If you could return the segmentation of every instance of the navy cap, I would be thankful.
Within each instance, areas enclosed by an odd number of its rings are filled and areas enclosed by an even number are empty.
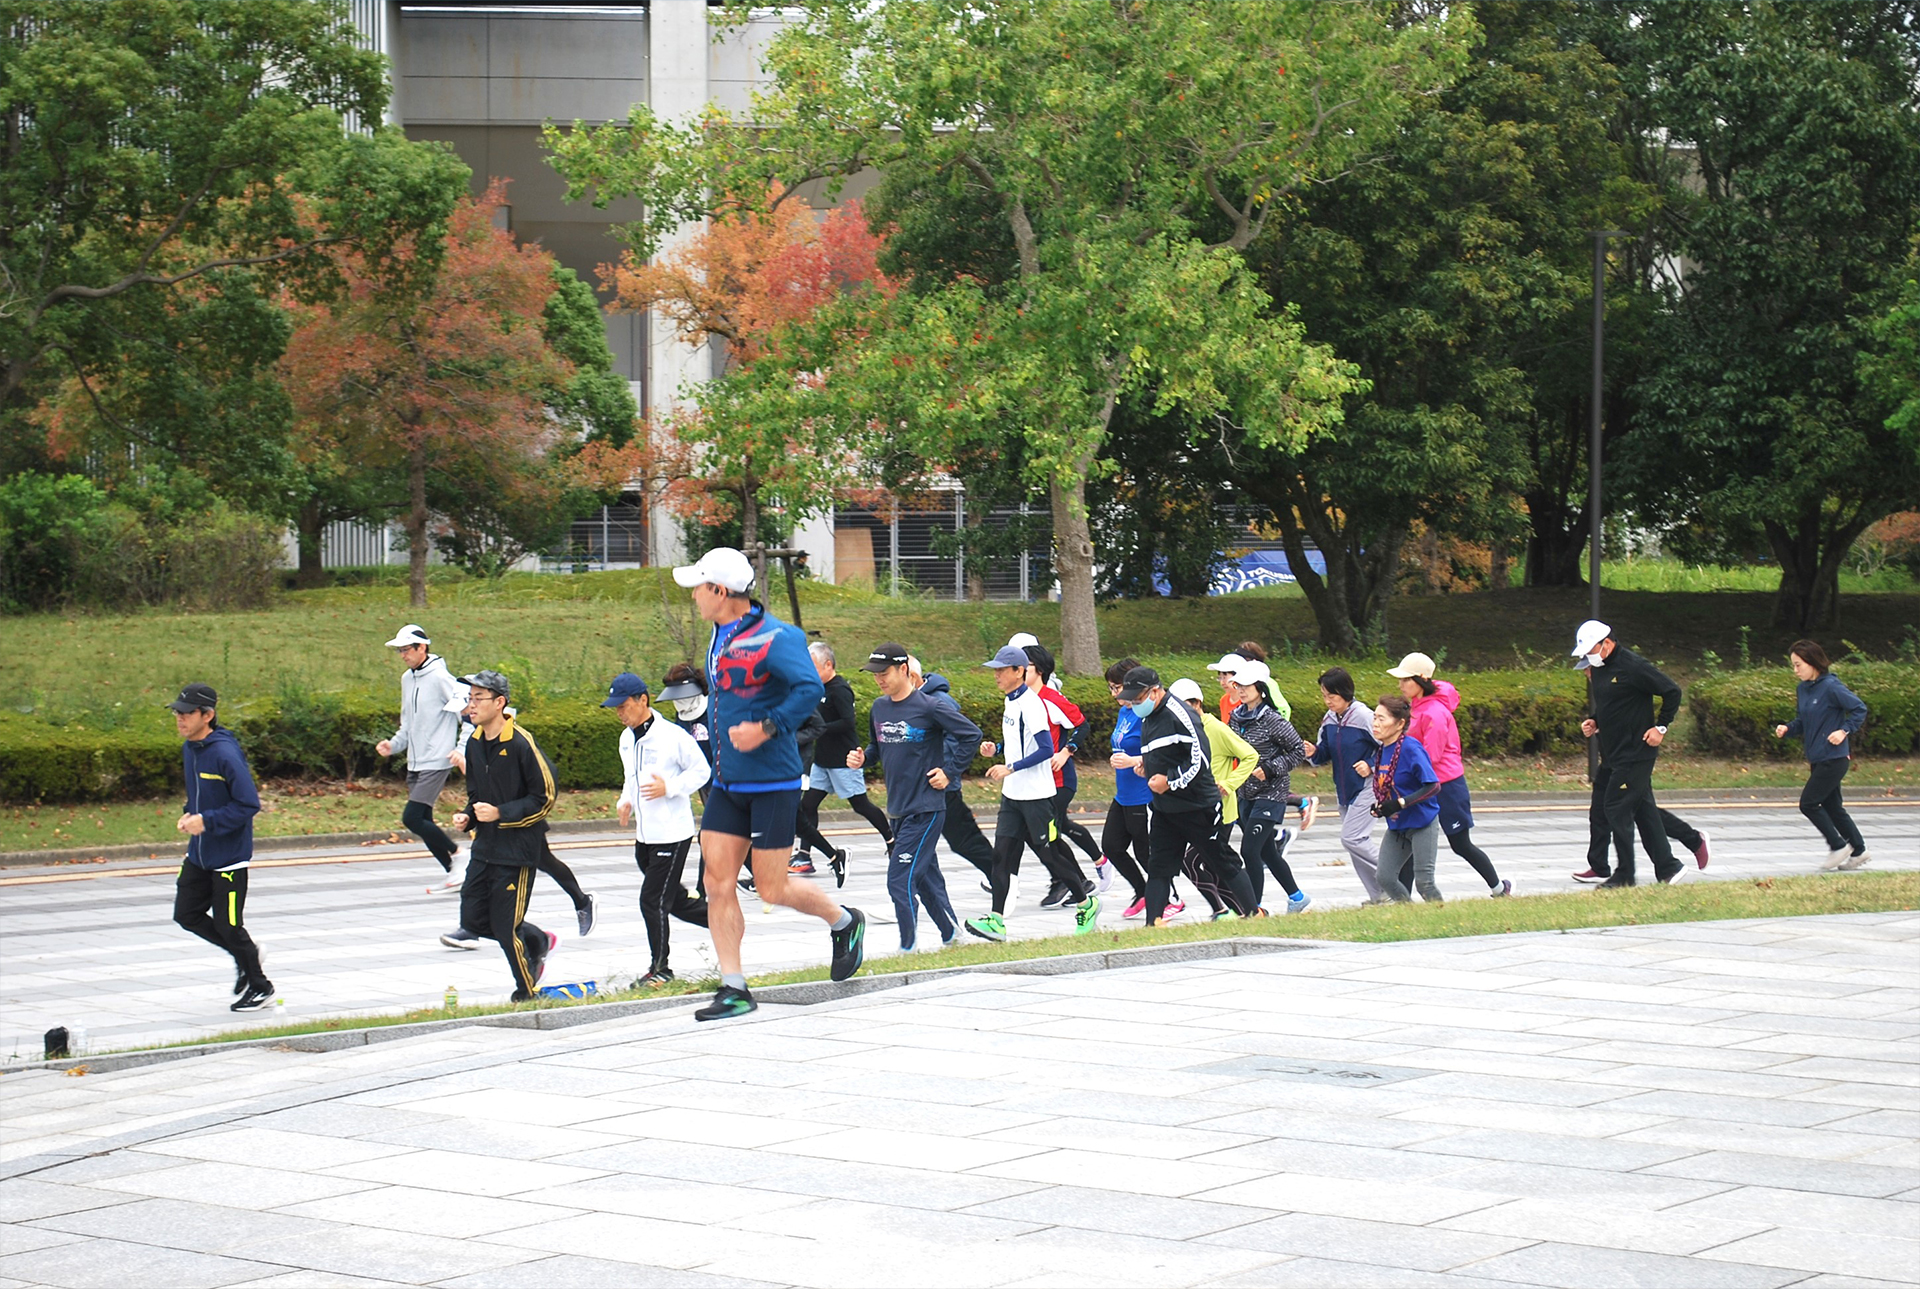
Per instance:
[[[1019,668],[1023,670],[1030,665],[1030,660],[1024,649],[1016,646],[1008,645],[999,649],[993,658],[982,665],[989,668]]]
[[[1161,679],[1154,669],[1143,665],[1130,670],[1123,679],[1122,687],[1117,696],[1117,701],[1128,703],[1138,701],[1146,692],[1161,685]]]
[[[217,707],[217,692],[210,686],[204,683],[194,682],[185,686],[175,700],[167,706],[173,711],[180,714],[200,710],[211,710]]]
[[[633,672],[622,672],[613,679],[608,692],[608,697],[600,706],[607,708],[617,708],[628,699],[649,694],[649,688],[645,680]]]

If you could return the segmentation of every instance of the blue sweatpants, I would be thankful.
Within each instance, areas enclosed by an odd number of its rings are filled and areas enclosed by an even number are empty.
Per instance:
[[[937,810],[893,819],[894,837],[888,869],[888,888],[896,913],[902,951],[911,951],[916,944],[919,906],[923,901],[944,942],[952,939],[958,926],[935,852],[943,827],[946,812]]]

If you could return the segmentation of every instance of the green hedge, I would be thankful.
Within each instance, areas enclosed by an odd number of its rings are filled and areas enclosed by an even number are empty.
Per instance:
[[[165,711],[155,711],[115,729],[52,725],[36,716],[0,712],[0,800],[99,800],[170,794],[179,791],[179,745]],[[257,776],[399,774],[405,760],[380,758],[372,748],[391,733],[397,717],[392,702],[368,693],[314,693],[290,689],[282,694],[223,703],[222,717],[242,743]],[[1574,748],[1583,694],[1575,673],[1473,673],[1459,680],[1465,695],[1458,716],[1466,752],[1475,757],[1535,754]],[[593,701],[540,698],[521,717],[550,758],[562,787],[608,789],[620,786],[616,719]],[[1088,714],[1091,728],[1083,749],[1088,761],[1103,761],[1117,707],[1101,680],[1070,679],[1064,692]],[[961,709],[988,734],[997,739],[1003,703],[989,672],[982,668],[948,676]],[[1275,675],[1293,704],[1295,725],[1310,738],[1323,711],[1315,681],[1319,666],[1282,667]],[[1161,659],[1162,675],[1201,678],[1211,700],[1218,692],[1202,658]],[[1390,677],[1363,676],[1360,697],[1366,703],[1394,686]],[[869,675],[859,671],[851,675],[863,710],[878,692]]]
[[[1798,758],[1805,754],[1800,739],[1775,739],[1772,729],[1795,718],[1796,680],[1785,667],[1720,674],[1697,683],[1688,692],[1687,703],[1696,723],[1698,745],[1705,750],[1734,755]],[[1869,706],[1866,724],[1851,745],[1853,752],[1904,755],[1920,749],[1920,689],[1913,666],[1896,662],[1846,662],[1838,664],[1833,672]]]

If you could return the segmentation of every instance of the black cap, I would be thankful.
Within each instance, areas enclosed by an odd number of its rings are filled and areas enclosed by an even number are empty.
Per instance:
[[[1148,691],[1161,685],[1161,679],[1154,669],[1144,666],[1132,668],[1125,676],[1117,700],[1123,702],[1133,702],[1138,700]]]
[[[167,705],[172,711],[183,714],[191,711],[215,709],[217,705],[217,693],[211,686],[200,682],[194,682],[185,686],[175,700]]]
[[[909,660],[909,652],[905,646],[897,642],[888,642],[875,647],[863,665],[863,669],[872,673],[883,672],[895,666],[904,666]]]

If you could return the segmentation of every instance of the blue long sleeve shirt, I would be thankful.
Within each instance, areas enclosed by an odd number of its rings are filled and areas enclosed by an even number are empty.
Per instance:
[[[227,728],[215,726],[204,740],[183,742],[183,773],[186,797],[184,813],[201,815],[206,828],[202,834],[188,838],[187,862],[213,872],[249,864],[253,850],[252,823],[261,803],[244,754],[235,736]]]
[[[1357,761],[1371,761],[1379,745],[1372,735],[1370,714],[1357,703],[1349,703],[1346,709],[1337,716],[1330,711],[1326,713],[1318,731],[1311,763],[1317,765],[1330,765],[1338,803],[1343,811],[1366,790],[1366,782],[1352,768]]]
[[[1802,738],[1806,758],[1810,763],[1851,757],[1851,736],[1861,729],[1868,713],[1866,704],[1829,671],[1811,681],[1797,683],[1795,719],[1787,726],[1787,736]],[[1843,730],[1849,737],[1837,745],[1827,742],[1834,730]]]
[[[802,631],[771,616],[759,602],[753,602],[748,613],[733,623],[715,628],[707,660],[711,686],[708,717],[715,786],[734,792],[747,793],[795,790],[801,787],[801,758],[794,732],[820,702],[824,688],[809,656]],[[727,732],[737,724],[772,721],[776,733],[749,753],[735,748]]]

